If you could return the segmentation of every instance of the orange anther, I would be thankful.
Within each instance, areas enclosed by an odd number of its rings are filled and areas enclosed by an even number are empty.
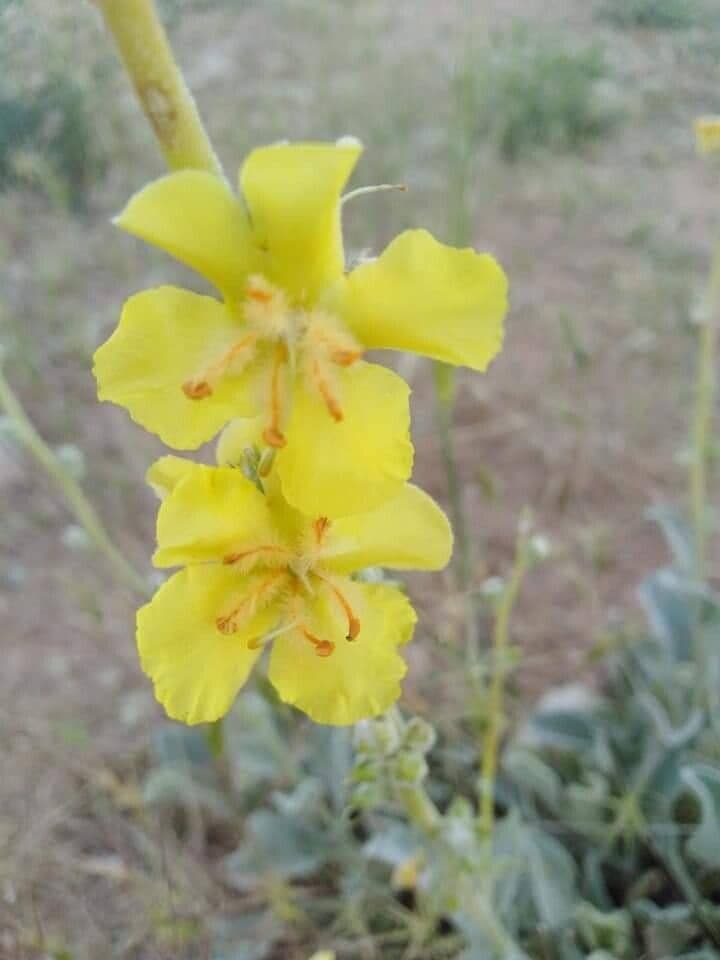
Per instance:
[[[271,291],[256,287],[250,287],[248,290],[248,296],[249,298],[261,303],[269,303],[272,299],[273,295]]]
[[[263,430],[262,435],[264,441],[270,446],[278,449],[284,447],[287,441],[283,433],[274,426],[269,426]]]
[[[215,622],[218,630],[225,635],[229,635],[237,631],[237,625],[235,618],[237,611],[234,612],[225,616],[217,617]]]
[[[336,349],[331,354],[331,360],[336,364],[342,367],[348,367],[363,357],[363,351],[361,350]]]
[[[350,641],[355,640],[360,632],[361,626],[360,620],[355,617],[350,617],[348,623],[348,632],[345,638]]]
[[[330,526],[330,520],[326,517],[319,517],[314,521],[313,526],[315,533],[315,538],[318,545],[322,543],[323,538]]]
[[[335,644],[330,641],[321,639],[312,633],[305,627],[300,627],[301,631],[305,638],[311,642],[315,648],[316,654],[321,657],[326,657],[331,655],[335,648]]]
[[[214,393],[211,386],[206,380],[188,380],[182,384],[182,391],[188,399],[197,400],[206,398]]]

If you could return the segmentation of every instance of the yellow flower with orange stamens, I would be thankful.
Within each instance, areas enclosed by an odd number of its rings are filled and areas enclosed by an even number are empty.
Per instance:
[[[410,639],[416,616],[407,598],[395,586],[357,582],[349,575],[366,566],[426,570],[443,568],[451,555],[452,536],[447,519],[435,502],[417,487],[407,484],[380,508],[367,513],[332,519],[323,514],[310,519],[289,506],[272,478],[263,492],[239,470],[231,467],[210,467],[167,456],[152,466],[147,479],[165,497],[158,512],[156,566],[184,568],[160,587],[153,599],[138,612],[137,633],[141,664],[154,683],[156,696],[171,717],[190,724],[213,721],[226,713],[266,645],[271,646],[268,676],[282,700],[297,707],[319,723],[343,725],[384,712],[397,698],[406,668],[397,648]]]
[[[116,221],[121,228],[160,247],[205,277],[221,292],[222,301],[168,285],[138,293],[125,303],[118,329],[94,356],[100,398],[126,406],[134,419],[176,449],[194,449],[213,437],[232,417],[262,415],[262,441],[272,454],[286,500],[307,514],[336,517],[371,509],[399,492],[412,470],[407,384],[392,371],[361,359],[368,348],[404,349],[483,371],[500,348],[508,295],[504,273],[492,257],[442,245],[421,229],[401,233],[376,260],[361,264],[346,275],[340,218],[341,194],[362,150],[357,141],[346,139],[334,144],[283,144],[252,150],[240,173],[240,198],[220,179],[203,171],[185,170],[160,178],[136,194]]]

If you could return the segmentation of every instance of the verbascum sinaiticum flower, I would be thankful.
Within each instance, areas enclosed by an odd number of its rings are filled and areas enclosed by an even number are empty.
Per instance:
[[[429,496],[413,485],[403,484],[395,496],[373,511],[330,519],[325,513],[309,518],[288,505],[273,477],[266,483],[264,494],[239,468],[209,467],[171,456],[159,460],[150,470],[148,480],[164,497],[158,514],[156,566],[183,568],[169,578],[137,615],[138,644],[142,666],[154,683],[156,695],[171,717],[187,723],[211,722],[225,714],[266,646],[271,646],[267,676],[282,700],[297,707],[319,723],[343,725],[384,712],[397,698],[406,666],[397,649],[411,638],[416,616],[402,590],[388,584],[358,582],[349,576],[356,571],[374,565],[395,569],[440,569],[449,561],[453,538],[445,515]]]
[[[221,293],[221,300],[168,285],[144,291],[127,300],[117,330],[96,353],[95,368],[100,398],[126,406],[134,419],[175,449],[195,449],[237,416],[262,416],[262,438],[286,500],[309,516],[335,518],[374,508],[400,493],[412,467],[407,385],[392,371],[362,359],[367,348],[406,350],[483,371],[501,347],[508,288],[503,271],[491,256],[443,245],[422,229],[401,233],[379,257],[346,273],[340,219],[341,195],[362,150],[357,141],[347,139],[334,144],[282,144],[252,150],[241,169],[239,197],[219,178],[196,169],[172,173],[139,190],[116,221],[121,228],[158,246],[205,277]]]

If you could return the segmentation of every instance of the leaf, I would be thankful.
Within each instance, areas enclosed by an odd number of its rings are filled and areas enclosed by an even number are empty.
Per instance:
[[[222,793],[212,785],[198,781],[182,768],[169,766],[162,766],[149,773],[143,786],[143,800],[146,806],[167,809],[180,809],[188,813],[201,813],[219,822],[227,822],[233,819],[233,812],[228,802]]]
[[[641,584],[638,592],[640,601],[645,611],[652,633],[678,661],[692,660],[693,650],[693,638],[699,623],[712,612],[716,602],[709,591],[681,575],[673,568],[662,568],[649,575]]]
[[[680,773],[681,778],[698,799],[700,806],[700,821],[687,840],[685,850],[697,862],[711,869],[720,868],[720,770],[705,764],[696,765],[683,767]]]
[[[512,813],[496,827],[494,853],[509,858],[514,867],[513,873],[497,879],[498,899],[502,896],[502,887],[508,883],[519,884],[518,893],[513,899],[512,908],[518,912],[521,925],[526,931],[538,923],[546,927],[559,929],[566,925],[574,910],[576,875],[574,862],[563,846],[550,835],[537,827],[523,823],[517,813]],[[522,907],[523,897],[533,909],[530,915]]]
[[[510,747],[505,752],[502,759],[502,766],[507,776],[523,791],[540,799],[547,808],[553,812],[557,811],[562,790],[562,782],[560,776],[553,768],[534,753],[529,750],[518,747]]]
[[[203,727],[190,727],[175,723],[168,722],[158,725],[152,733],[151,749],[156,763],[163,766],[190,768],[200,768],[204,770],[212,767],[213,757]]]
[[[632,914],[642,927],[646,947],[653,957],[674,957],[694,939],[700,930],[693,909],[687,904],[672,904],[666,907],[661,907],[649,900],[643,898],[632,905]]]
[[[599,910],[586,901],[581,901],[576,910],[576,924],[578,932],[585,946],[592,951],[606,951],[619,960],[635,960],[633,949],[633,927],[631,914],[625,909],[605,912]]]
[[[276,941],[282,936],[283,930],[282,926],[275,918],[270,910],[262,912],[250,913],[235,917],[217,919],[211,924],[214,935],[211,950],[211,960],[264,960],[269,956]]]
[[[266,810],[261,810],[254,813],[248,818],[243,843],[234,853],[225,858],[224,865],[229,882],[238,889],[244,890],[268,875],[279,875],[287,880],[311,875],[332,858],[335,846],[332,835],[316,826]]]
[[[683,514],[675,507],[668,505],[662,505],[653,507],[647,511],[648,516],[656,522],[663,534],[678,567],[685,571],[691,570],[694,563],[694,540],[692,531]]]
[[[366,857],[394,867],[409,860],[416,855],[421,847],[420,840],[412,829],[404,823],[398,821],[387,826],[374,833],[363,846],[363,852]]]
[[[274,711],[264,698],[251,690],[238,699],[235,705],[224,721],[224,751],[235,790],[242,796],[254,791],[265,785],[279,781],[295,768],[290,745],[287,738],[282,736],[277,724]]]

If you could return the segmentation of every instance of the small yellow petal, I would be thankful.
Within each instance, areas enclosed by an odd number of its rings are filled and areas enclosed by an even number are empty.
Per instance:
[[[706,154],[720,150],[720,116],[706,116],[695,119],[695,126],[696,140],[698,151],[703,154]]]
[[[320,592],[308,607],[308,627],[317,638],[335,644],[329,656],[318,656],[315,646],[298,629],[280,636],[273,643],[268,675],[282,700],[305,712],[316,722],[334,725],[347,725],[385,712],[400,696],[400,682],[406,671],[406,665],[396,648],[410,639],[416,619],[412,606],[400,591],[386,585],[355,584],[348,581],[351,598],[361,618],[361,630],[355,640],[346,640],[347,624],[329,592]]]
[[[425,230],[410,230],[399,235],[376,260],[358,266],[329,293],[329,302],[364,346],[408,351],[482,371],[500,350],[503,338],[503,320],[507,310],[507,279],[494,257],[467,249],[459,249],[440,244]]]
[[[452,531],[447,517],[434,500],[416,486],[407,483],[399,494],[372,512],[339,518],[332,523],[327,541],[329,553],[324,556],[324,563],[330,569],[339,573],[350,573],[369,566],[379,566],[394,569],[434,570],[443,568],[449,561],[452,550]]]
[[[256,268],[252,237],[246,213],[238,199],[223,181],[209,173],[196,170],[184,170],[159,178],[135,194],[114,222],[124,230],[160,248],[205,277],[220,290],[229,295],[239,297],[244,291],[247,275]]]
[[[277,612],[271,607],[265,608],[234,634],[222,634],[215,621],[244,590],[243,579],[232,569],[219,566],[207,566],[184,570],[170,578],[157,592],[151,601],[140,609],[137,616],[137,641],[142,668],[153,682],[156,696],[170,717],[188,724],[212,722],[227,712],[261,652],[253,648],[248,644],[273,628],[277,620]]]
[[[194,449],[215,435],[224,424],[238,415],[253,412],[254,401],[248,383],[252,370],[235,375],[228,373],[219,380],[211,396],[190,400],[181,388],[232,346],[242,335],[242,327],[227,309],[215,299],[167,286],[144,291],[133,296],[125,303],[119,325],[112,335],[95,353],[94,366],[99,398],[124,406],[137,423],[159,436],[168,445],[176,449]]]
[[[171,493],[175,486],[191,472],[198,465],[189,460],[172,455],[167,455],[156,460],[150,467],[146,473],[146,481],[161,500]]]
[[[260,270],[297,302],[312,303],[324,286],[341,276],[344,268],[344,258],[340,217],[340,197],[362,150],[358,141],[346,141],[336,144],[314,143],[280,144],[259,148],[249,154],[241,171],[241,189],[248,205],[257,245],[266,252],[266,265]]]
[[[341,371],[338,377],[338,401],[344,417],[339,423],[331,417],[322,396],[306,380],[300,380],[295,392],[293,409],[287,435],[287,444],[278,452],[276,463],[283,494],[289,503],[308,516],[326,516],[330,518],[371,510],[398,493],[412,470],[413,450],[409,435],[409,387],[396,373],[378,365],[361,362]]]
[[[237,469],[195,464],[159,507],[157,523],[158,548],[153,561],[159,567],[218,561],[240,554],[270,562],[274,559],[267,551],[260,556],[255,551],[264,547],[281,556],[281,546],[266,497]],[[235,563],[241,563],[242,558],[236,556]]]

